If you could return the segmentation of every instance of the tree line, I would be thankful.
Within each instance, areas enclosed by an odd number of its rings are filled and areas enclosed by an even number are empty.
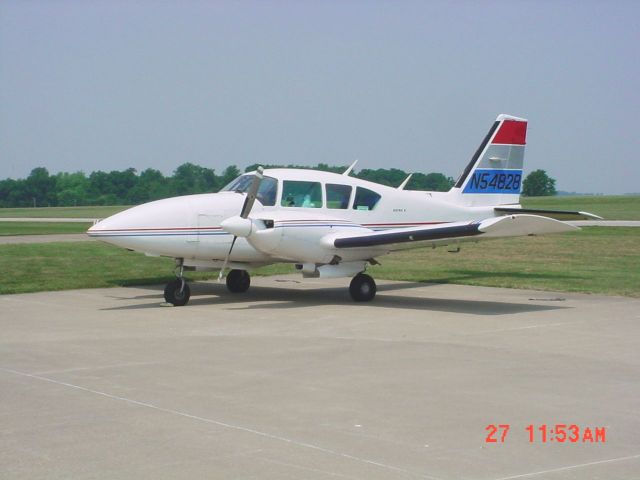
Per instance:
[[[26,179],[6,179],[0,181],[0,207],[26,207],[98,205],[132,205],[174,196],[201,193],[216,192],[242,173],[234,164],[224,169],[221,174],[216,174],[215,170],[190,163],[184,163],[177,168],[171,176],[165,176],[158,170],[149,168],[139,172],[132,168],[121,171],[95,171],[87,175],[82,172],[62,172],[52,175],[43,167],[34,168]],[[448,191],[455,181],[451,178],[439,173],[415,173],[406,188],[416,190]],[[364,169],[352,175],[359,178],[391,186],[397,186],[407,177],[407,173],[399,169]],[[313,167],[307,167],[291,165],[263,165],[267,168],[285,167],[314,169],[339,173],[344,172],[348,166],[330,166],[326,164],[319,164]],[[255,170],[258,164],[248,166],[245,171]]]
[[[95,171],[88,175],[82,172],[60,172],[52,176],[45,167],[34,168],[26,179],[6,179],[0,181],[0,207],[10,207],[104,205],[132,205],[174,196],[218,191],[242,173],[235,165],[228,166],[219,175],[212,169],[188,163],[179,166],[171,176],[165,176],[159,170],[148,168],[139,173],[133,167],[122,171]],[[454,185],[454,179],[439,173],[414,173],[405,189],[412,190],[447,191]],[[528,175],[523,184],[523,196],[556,195],[555,179],[550,178],[544,170],[536,170]],[[408,173],[398,168],[385,169],[363,169],[352,175],[358,178],[389,186],[396,187],[407,177]],[[292,165],[264,165],[265,168],[295,168],[312,169],[340,173],[344,172],[348,166],[332,166],[321,163],[312,167]],[[245,172],[256,170],[258,163],[246,167]]]

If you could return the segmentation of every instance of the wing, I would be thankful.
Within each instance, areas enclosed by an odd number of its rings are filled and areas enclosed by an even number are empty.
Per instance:
[[[545,217],[533,215],[511,215],[489,218],[481,221],[471,222],[458,222],[420,227],[390,229],[382,232],[377,231],[364,233],[338,233],[325,240],[335,248],[360,248],[397,245],[399,249],[407,247],[403,244],[419,242],[417,246],[436,245],[443,245],[453,242],[473,241],[496,238],[568,232],[579,228],[560,221]]]

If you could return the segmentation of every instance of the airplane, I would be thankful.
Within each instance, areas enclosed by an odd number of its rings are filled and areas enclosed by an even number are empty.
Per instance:
[[[370,301],[376,296],[376,282],[365,272],[368,265],[378,264],[377,258],[400,249],[449,245],[459,249],[461,243],[508,237],[568,232],[578,228],[562,221],[580,219],[602,219],[595,215],[583,212],[525,209],[518,203],[522,184],[527,125],[526,119],[500,113],[453,187],[446,192],[405,191],[409,178],[396,188],[378,184],[349,176],[355,163],[342,174],[302,169],[259,169],[239,176],[219,192],[175,197],[154,201],[133,207],[98,222],[87,231],[89,236],[114,245],[151,256],[174,257],[176,279],[169,282],[164,291],[165,302],[178,306],[186,305],[190,297],[190,288],[184,277],[184,270],[220,270],[219,279],[226,273],[226,286],[231,293],[245,293],[250,287],[250,271],[258,267],[281,262],[292,263],[304,278],[352,277],[349,288],[352,299],[359,302]]]

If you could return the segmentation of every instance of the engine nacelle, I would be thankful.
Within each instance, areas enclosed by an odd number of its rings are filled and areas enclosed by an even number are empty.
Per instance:
[[[351,256],[355,249],[338,253],[331,241],[323,241],[323,237],[330,237],[337,233],[352,232],[362,233],[371,230],[346,220],[325,217],[310,219],[308,213],[287,212],[287,217],[280,216],[270,220],[261,220],[257,219],[253,221],[253,228],[246,240],[256,249],[272,256],[302,264],[324,264],[335,263],[337,254],[342,262],[342,255]],[[345,261],[351,260],[345,257]],[[260,224],[260,228],[255,228]]]
[[[264,228],[256,229],[246,240],[256,249],[270,255],[278,255],[276,253],[279,249],[282,238],[283,230],[274,228],[274,221],[263,221]]]

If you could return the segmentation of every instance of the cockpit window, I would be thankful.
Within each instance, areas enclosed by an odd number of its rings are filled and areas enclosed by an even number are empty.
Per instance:
[[[360,210],[373,210],[379,201],[382,196],[377,193],[368,189],[360,187],[357,187],[354,202],[353,209]]]
[[[332,209],[347,209],[351,195],[352,187],[347,185],[333,184],[326,184],[326,192],[327,208]]]
[[[264,176],[257,193],[256,198],[261,202],[263,206],[275,206],[276,202],[277,186],[277,181],[275,178]],[[245,193],[250,189],[250,187],[255,175],[249,174],[240,176],[224,187],[221,191],[231,191]]]
[[[322,195],[321,186],[319,182],[297,181],[285,181],[283,183],[283,191],[281,205],[287,207],[320,208],[322,207]]]

